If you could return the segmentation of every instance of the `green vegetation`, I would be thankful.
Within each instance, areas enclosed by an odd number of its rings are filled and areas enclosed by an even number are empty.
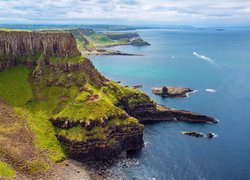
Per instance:
[[[38,160],[31,160],[33,161],[29,161],[28,160],[27,165],[29,168],[28,170],[30,174],[32,174],[41,172],[45,172],[46,170],[50,169],[50,165],[44,161]]]
[[[73,127],[69,129],[66,129],[56,128],[56,131],[58,135],[63,136],[72,141],[76,141],[81,142],[86,141],[90,139],[96,138],[104,140],[108,137],[105,136],[105,131],[107,128],[96,127],[94,128],[90,131],[88,131],[80,125],[77,126]]]
[[[118,116],[124,114],[123,110],[109,103],[103,99],[100,99],[96,101],[92,101],[80,104],[69,104],[57,115],[53,117],[56,119],[68,119],[72,121],[72,120],[89,123],[92,120],[97,120],[102,121],[109,118],[111,116]]]
[[[101,33],[104,35],[108,37],[113,40],[128,39],[139,38],[139,34],[135,32],[104,32],[106,33]]]
[[[6,163],[1,161],[0,162],[0,178],[7,178],[12,179],[14,177],[16,173],[14,169]]]
[[[25,105],[27,101],[29,101],[32,97],[32,91],[29,83],[28,82],[28,77],[32,70],[28,68],[21,65],[19,65],[14,68],[11,68],[4,71],[0,73],[0,96],[2,97],[8,102],[14,106],[18,106],[17,107]]]
[[[11,32],[31,32],[29,30],[15,29],[1,28],[0,27],[0,31]]]
[[[109,46],[120,45],[129,44],[129,39],[125,38],[122,38],[118,40],[113,40],[106,36],[106,35],[99,33],[94,33],[92,34],[84,36],[97,47],[102,47]]]
[[[101,93],[108,97],[109,101],[110,101],[114,104],[117,104],[120,99],[124,97],[126,97],[127,100],[128,98],[128,104],[129,106],[133,106],[139,103],[144,103],[153,101],[147,96],[147,95],[140,90],[136,89],[132,89],[127,87],[120,86],[120,85],[114,82],[110,82],[107,87],[103,87],[101,91],[103,92]]]
[[[67,62],[76,63],[84,61],[86,58],[82,56],[78,56],[64,57],[59,57],[53,56],[49,58],[50,62],[55,63],[63,62]]]

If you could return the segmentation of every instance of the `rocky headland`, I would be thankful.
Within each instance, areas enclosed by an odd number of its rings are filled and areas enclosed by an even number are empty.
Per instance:
[[[69,157],[79,160],[108,160],[122,156],[140,150],[143,146],[143,123],[175,120],[182,121],[200,123],[216,123],[217,121],[211,117],[187,111],[173,109],[163,106],[158,105],[148,96],[140,90],[126,87],[120,85],[107,79],[97,71],[89,59],[81,56],[81,54],[77,48],[77,42],[72,34],[67,32],[35,32],[13,31],[0,31],[0,95],[4,103],[0,103],[0,108],[6,107],[10,107],[14,110],[6,111],[14,114],[19,117],[25,122],[30,135],[34,134],[34,139],[29,139],[30,143],[34,151],[33,158],[38,157],[42,160],[32,162],[28,159],[23,159],[22,163],[29,168],[21,168],[15,159],[18,155],[17,151],[11,147],[6,150],[1,148],[5,156],[0,155],[0,160],[5,162],[12,166],[17,172],[25,176],[41,175],[57,163]],[[11,129],[12,133],[18,133],[20,129]],[[12,147],[19,147],[22,142],[18,142]],[[4,143],[6,136],[0,139],[0,143]],[[8,126],[8,121],[3,125]]]

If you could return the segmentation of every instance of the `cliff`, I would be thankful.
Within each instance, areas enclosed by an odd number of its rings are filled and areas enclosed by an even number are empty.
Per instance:
[[[79,56],[80,52],[78,51],[76,41],[71,33],[42,33],[36,32],[14,31],[0,31],[0,71],[6,68],[14,66],[16,64],[25,63],[27,64],[36,63],[38,57],[41,53],[46,57],[53,56],[64,57],[75,56]]]

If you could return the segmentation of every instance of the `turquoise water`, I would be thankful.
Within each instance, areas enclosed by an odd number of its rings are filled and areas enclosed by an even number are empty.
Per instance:
[[[250,31],[244,30],[228,30],[224,31],[202,30],[140,30],[139,34],[152,45],[148,47],[141,47],[123,46],[114,48],[126,52],[143,54],[146,56],[127,57],[129,56],[105,56],[91,57],[95,65],[104,75],[113,80],[121,81],[125,85],[130,85],[142,84],[144,91],[159,103],[175,108],[188,110],[209,115],[218,119],[220,123],[215,125],[191,124],[179,122],[166,122],[150,125],[146,125],[144,134],[145,146],[139,154],[126,160],[121,161],[114,166],[111,170],[125,179],[246,179],[250,179],[250,143],[248,139],[250,134]],[[187,98],[181,99],[165,99],[156,96],[151,93],[151,88],[163,85],[189,87],[198,91]],[[203,138],[194,138],[182,135],[180,131],[191,131],[212,132],[216,133],[218,137],[210,140]],[[206,89],[216,89],[215,93],[206,92]]]

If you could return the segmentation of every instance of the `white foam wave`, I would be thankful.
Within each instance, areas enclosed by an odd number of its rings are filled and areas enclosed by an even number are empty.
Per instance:
[[[197,52],[193,52],[193,56],[194,55],[198,58],[206,61],[212,64],[216,64],[214,60],[204,55],[198,54]]]
[[[211,93],[215,93],[218,92],[214,89],[206,89],[207,92]]]
[[[189,95],[194,93],[198,92],[198,90],[194,90],[185,94],[187,95],[185,96],[189,97]]]

